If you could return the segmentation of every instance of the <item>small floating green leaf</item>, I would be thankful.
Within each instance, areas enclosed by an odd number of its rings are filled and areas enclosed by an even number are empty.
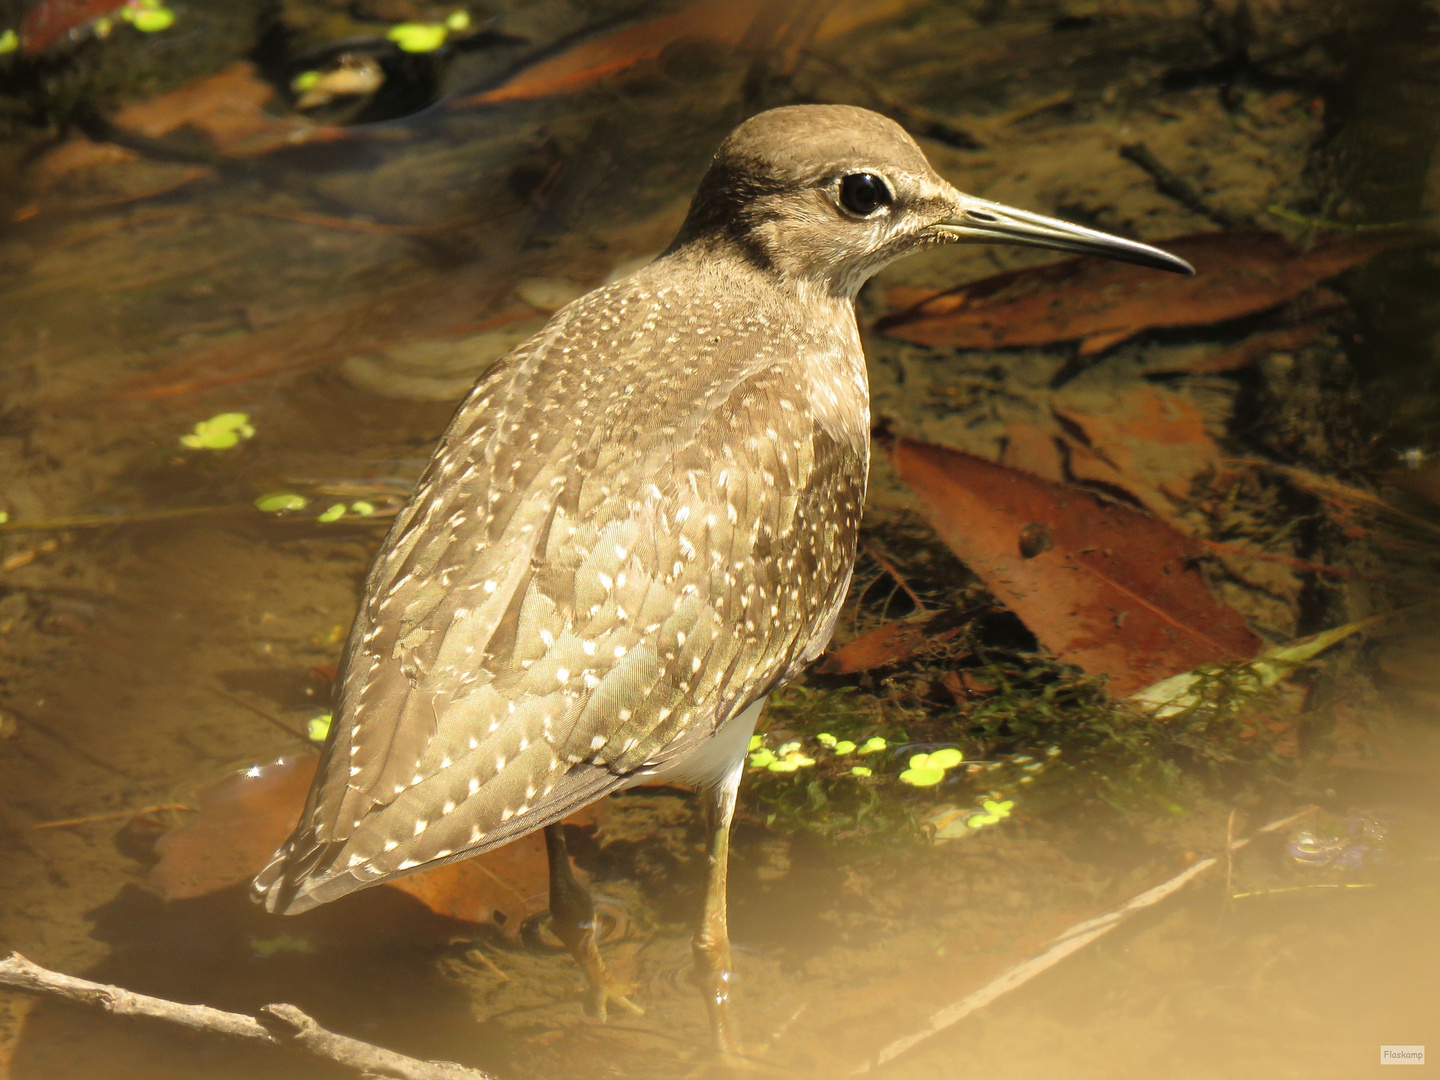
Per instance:
[[[449,31],[444,23],[401,23],[391,27],[386,36],[403,51],[415,53],[423,53],[435,51],[444,43]]]
[[[173,10],[163,7],[145,8],[135,11],[129,20],[136,29],[145,33],[155,33],[169,28],[175,22],[175,14]]]
[[[308,720],[306,726],[306,736],[311,742],[323,743],[328,736],[332,721],[332,713],[325,713]]]
[[[872,771],[868,766],[851,766],[850,775],[858,777],[868,777],[872,775]]]
[[[777,760],[775,754],[768,749],[762,747],[751,754],[749,758],[749,764],[755,768],[766,768]]]
[[[248,413],[220,413],[208,420],[197,422],[192,433],[180,437],[180,442],[188,448],[218,450],[233,447],[241,440],[250,438],[256,433],[249,421]]]
[[[346,511],[346,506],[342,503],[335,503],[318,516],[318,520],[324,523],[328,523],[336,521],[343,517]]]
[[[763,745],[763,737],[759,735],[752,735],[749,742],[748,750],[752,752],[762,747]]]
[[[876,736],[870,738],[860,747],[858,752],[862,755],[865,755],[882,751],[887,748],[888,742],[882,737]]]
[[[856,751],[856,745],[853,741],[847,740],[840,740],[834,744],[832,748],[833,752],[838,755],[846,755]]]
[[[471,24],[471,17],[468,11],[462,10],[457,10],[449,15],[445,21],[445,26],[452,31],[462,31],[468,29]]]
[[[822,745],[832,749],[837,745],[838,741],[834,735],[827,732],[822,732],[815,735],[816,740]]]
[[[902,782],[917,787],[933,786],[943,781],[945,774],[945,770],[922,765],[916,768],[912,763],[912,767],[902,772],[899,777]]]
[[[350,511],[360,516],[365,517],[372,516],[375,512],[375,508],[373,504],[367,501],[359,500],[351,504]]]
[[[276,513],[302,509],[307,505],[308,500],[297,494],[289,492],[271,492],[258,497],[254,504],[259,510],[269,513]]]
[[[296,92],[303,92],[311,89],[317,85],[321,78],[321,72],[314,70],[301,72],[291,80],[291,89]]]
[[[960,750],[953,748],[946,748],[934,752],[929,755],[929,767],[948,769],[959,765],[963,760],[963,755]]]
[[[18,36],[15,30],[8,29],[0,34],[0,54],[12,53],[18,49]]]

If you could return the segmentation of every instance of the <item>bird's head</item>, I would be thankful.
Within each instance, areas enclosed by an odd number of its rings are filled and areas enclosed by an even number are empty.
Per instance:
[[[1110,258],[1180,273],[1194,273],[1191,265],[1154,247],[1053,218],[991,202],[962,193],[935,172],[916,143],[897,123],[869,110],[849,106],[807,105],[772,109],[743,122],[723,142],[700,185],[675,245],[718,239],[737,246],[757,265],[836,295],[853,298],[863,283],[889,262],[925,247],[950,243],[1009,243]]]

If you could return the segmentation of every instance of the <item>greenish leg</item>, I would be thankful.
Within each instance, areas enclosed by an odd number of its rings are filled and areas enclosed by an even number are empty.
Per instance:
[[[692,945],[697,977],[708,1009],[712,1039],[716,1050],[726,1056],[740,1053],[740,1046],[730,1007],[732,969],[727,917],[727,877],[730,830],[744,758],[716,787],[704,792],[707,833],[708,872],[703,914]]]
[[[613,1001],[634,1014],[643,1014],[644,1009],[627,999],[634,988],[618,982],[605,966],[598,949],[599,923],[588,891],[575,880],[570,864],[562,823],[555,822],[544,829],[549,867],[551,925],[556,935],[583,971],[588,984],[586,1012],[594,1018],[604,1022],[607,1018],[608,1004]]]

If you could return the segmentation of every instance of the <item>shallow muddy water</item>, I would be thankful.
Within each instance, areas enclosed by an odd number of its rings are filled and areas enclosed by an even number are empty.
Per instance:
[[[459,6],[327,0],[103,8],[0,2],[5,28],[28,29],[1,59],[0,272],[0,945],[54,969],[176,1000],[243,1012],[292,1001],[333,1030],[411,1054],[518,1078],[715,1076],[689,948],[704,884],[703,821],[691,792],[646,786],[609,799],[567,832],[605,920],[604,954],[647,1012],[600,1025],[584,1017],[579,971],[544,931],[545,865],[532,845],[443,886],[369,889],[294,918],[264,914],[244,886],[298,815],[342,647],[372,556],[473,379],[563,304],[664,249],[718,140],[748,114],[796,101],[856,104],[884,111],[914,134],[938,171],[965,192],[1206,257],[1188,292],[1061,267],[1053,253],[1002,247],[948,247],[895,264],[867,286],[856,305],[870,369],[876,444],[859,561],[831,654],[770,704],[741,794],[729,880],[738,1021],[755,1073],[821,1077],[1382,1077],[1381,1046],[1440,1046],[1440,251],[1440,11],[1433,4],[1190,0],[625,4],[587,0]],[[0,1079],[343,1077],[312,1059],[0,990]],[[1125,580],[1104,664],[1066,643],[1067,596],[1044,567],[1098,550],[1141,578],[1184,578],[1198,617]],[[953,1008],[1084,924],[1191,870],[1196,874],[1101,937],[972,1010]],[[1194,667],[1206,676],[1182,707],[1157,711],[1126,699],[1152,681]],[[1150,616],[1217,648],[1189,660],[1135,636]],[[996,476],[1025,486],[1051,512],[1018,517],[992,500]],[[979,548],[968,523],[1007,515],[1005,550]],[[928,782],[914,755],[949,748],[963,755]],[[387,36],[399,24],[444,40],[410,52]],[[133,13],[159,9],[174,23],[143,33]],[[917,480],[920,459],[948,470],[939,488]],[[1308,650],[1293,643],[1339,627],[1352,631]],[[1012,568],[1039,575],[1006,593]]]

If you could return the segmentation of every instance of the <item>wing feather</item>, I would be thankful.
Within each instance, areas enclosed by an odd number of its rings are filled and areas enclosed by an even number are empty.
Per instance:
[[[297,910],[389,877],[485,850],[560,817],[643,771],[689,752],[730,717],[799,669],[833,622],[853,556],[854,528],[832,522],[836,505],[858,507],[866,476],[865,433],[842,437],[812,420],[797,357],[776,357],[758,324],[754,349],[726,349],[722,362],[703,323],[686,339],[661,335],[633,290],[592,293],[489,374],[462,406],[375,563],[347,648],[333,728],[301,826],[256,883],[271,908]]]

